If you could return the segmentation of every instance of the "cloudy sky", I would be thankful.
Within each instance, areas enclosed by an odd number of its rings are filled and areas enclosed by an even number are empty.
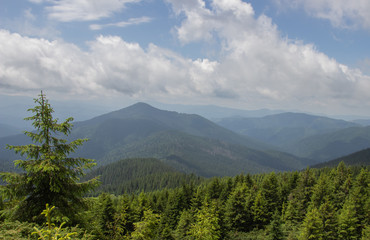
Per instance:
[[[190,104],[209,104],[247,109],[265,108],[306,111],[331,115],[340,114],[370,116],[370,1],[366,0],[215,0],[22,0],[0,0],[0,96],[4,105],[8,98],[35,97],[42,89],[49,98],[64,101],[116,104],[117,109],[138,101]]]

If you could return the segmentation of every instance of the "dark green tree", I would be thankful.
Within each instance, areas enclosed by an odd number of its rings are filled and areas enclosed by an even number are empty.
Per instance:
[[[194,211],[188,210],[184,210],[181,214],[176,230],[174,231],[174,235],[175,239],[192,239],[189,231],[191,227],[191,224],[195,222],[195,215]]]
[[[351,197],[345,201],[338,217],[338,233],[339,239],[360,239],[362,233],[358,231],[360,224],[356,210],[356,205],[354,199]]]
[[[337,217],[336,210],[334,206],[333,202],[330,201],[328,197],[327,197],[322,201],[324,201],[319,208],[319,212],[322,222],[323,226],[322,233],[323,238],[327,240],[334,240],[338,239],[337,232],[338,225],[337,222]]]
[[[158,228],[160,221],[160,215],[155,213],[150,209],[144,211],[143,215],[143,219],[141,221],[134,223],[135,229],[135,230],[131,235],[131,239],[143,240],[147,240],[154,239],[157,233]]]
[[[353,189],[350,195],[350,196],[353,200],[355,205],[355,208],[360,225],[358,229],[358,233],[362,231],[364,227],[370,224],[370,176],[368,170],[363,168],[357,177],[353,187]]]
[[[231,192],[230,196],[226,202],[225,212],[226,222],[228,228],[233,230],[240,231],[246,231],[250,228],[253,223],[253,217],[249,209],[247,209],[247,201],[246,199],[249,195],[249,191],[248,187],[244,184],[240,184]]]
[[[303,240],[316,239],[314,240],[324,239],[323,236],[323,222],[320,215],[319,210],[315,207],[311,207],[308,211],[302,225],[301,235],[299,239]]]
[[[210,206],[206,200],[201,209],[196,213],[195,217],[196,221],[190,226],[189,232],[191,239],[208,240],[213,240],[220,239],[221,237],[220,220],[215,201],[212,201]]]
[[[101,215],[99,221],[99,225],[102,239],[112,239],[113,234],[114,222],[115,210],[111,197],[106,193],[102,193],[99,197],[101,211]]]
[[[1,173],[0,176],[7,184],[1,187],[3,198],[9,202],[16,202],[12,215],[13,218],[30,221],[35,220],[42,220],[41,213],[47,203],[56,207],[57,212],[73,221],[77,220],[77,214],[84,205],[83,196],[98,185],[97,178],[84,182],[79,182],[80,177],[84,175],[84,170],[89,169],[95,165],[94,160],[82,158],[73,158],[68,155],[73,152],[88,139],[78,139],[68,143],[66,139],[57,138],[62,135],[66,136],[71,132],[73,118],[68,118],[63,123],[58,123],[58,119],[54,119],[52,115],[54,111],[42,91],[38,98],[34,100],[37,106],[28,110],[35,115],[24,119],[32,121],[35,131],[25,131],[26,135],[31,138],[33,144],[18,146],[14,146],[8,145],[7,148],[13,150],[26,158],[26,160],[15,160],[15,166],[21,169],[23,173]]]
[[[284,239],[284,234],[282,228],[282,224],[281,217],[277,209],[272,217],[272,220],[270,224],[267,229],[268,231],[268,240],[280,240]]]
[[[294,188],[288,197],[288,201],[286,206],[284,210],[284,220],[289,221],[295,223],[303,221],[305,215],[310,201],[313,189],[315,185],[315,179],[313,174],[313,170],[308,167],[305,171],[301,172],[295,189]]]

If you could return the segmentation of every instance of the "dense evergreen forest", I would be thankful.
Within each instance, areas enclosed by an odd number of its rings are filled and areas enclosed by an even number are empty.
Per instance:
[[[308,168],[303,171],[249,175],[240,175],[233,177],[212,178],[198,184],[184,182],[181,187],[133,194],[112,195],[107,193],[103,193],[96,197],[83,198],[88,207],[77,212],[80,217],[78,225],[68,225],[64,231],[75,232],[77,239],[370,239],[370,176],[368,167],[349,167],[342,163],[333,168],[313,169]],[[5,217],[8,210],[4,204],[1,206],[2,214],[0,232],[1,239],[28,239],[29,234],[34,231],[35,223],[14,221]]]
[[[136,158],[132,159],[125,159],[98,168],[88,173],[83,179],[91,179],[98,176],[101,183],[101,185],[97,187],[93,193],[90,193],[91,196],[95,196],[103,192],[108,192],[117,195],[125,193],[139,193],[142,191],[146,192],[158,190],[166,188],[175,188],[180,186],[184,183],[189,183],[200,184],[205,178],[192,174],[186,174],[177,170],[157,159],[149,158]]]

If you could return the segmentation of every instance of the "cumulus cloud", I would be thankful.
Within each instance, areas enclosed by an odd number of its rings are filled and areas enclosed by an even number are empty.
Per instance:
[[[63,22],[78,21],[86,21],[97,20],[103,18],[109,17],[116,12],[120,12],[124,8],[126,4],[131,3],[138,2],[141,0],[107,0],[103,1],[99,0],[61,0],[57,1],[53,1],[51,6],[46,7],[46,9],[50,18]]]
[[[92,24],[89,26],[91,30],[101,30],[102,28],[109,27],[126,27],[132,25],[136,25],[144,23],[147,23],[153,20],[149,17],[143,16],[145,17],[135,18],[131,18],[127,21],[123,21],[115,23],[101,24]]]
[[[174,29],[180,42],[184,44],[195,42],[206,42],[216,38],[220,43],[221,54],[218,60],[186,58],[170,50],[151,44],[145,48],[136,43],[128,42],[118,36],[100,36],[89,43],[87,50],[82,50],[75,45],[60,41],[50,41],[43,39],[31,38],[1,30],[0,33],[0,92],[23,91],[45,89],[56,92],[61,92],[65,95],[80,95],[84,96],[99,95],[103,96],[118,94],[140,98],[165,99],[173,101],[194,103],[199,102],[237,102],[256,107],[295,108],[308,110],[313,109],[331,110],[337,107],[338,111],[347,108],[353,110],[355,106],[366,108],[370,107],[370,77],[359,70],[348,67],[320,52],[313,45],[282,38],[276,25],[265,15],[256,16],[251,5],[240,0],[214,0],[208,6],[201,0],[168,0],[173,10],[182,20]]]
[[[0,30],[0,41],[4,43],[0,45],[0,54],[4,57],[0,58],[0,88],[3,93],[14,91],[39,91],[40,89],[72,95],[97,95],[104,96],[116,93],[132,96],[159,96],[166,95],[180,97],[205,94],[209,95],[216,86],[212,86],[207,80],[216,63],[206,60],[200,60],[192,61],[184,58],[170,51],[151,44],[147,49],[143,49],[136,43],[129,43],[116,36],[101,36],[89,44],[91,50],[84,52],[74,45],[59,41],[48,41],[44,39],[39,39],[24,37],[18,34],[13,34],[7,31]]]
[[[214,72],[213,78],[217,80],[219,86],[248,102],[252,102],[268,100],[278,101],[285,106],[299,102],[303,104],[310,104],[315,101],[327,107],[338,101],[351,101],[365,96],[366,91],[359,86],[367,85],[370,79],[358,70],[348,68],[315,49],[315,46],[297,41],[292,41],[281,36],[276,25],[272,23],[271,19],[264,15],[256,16],[251,5],[239,0],[214,0],[208,9],[202,0],[192,1],[192,4],[181,4],[181,0],[170,0],[175,11],[178,15],[182,14],[186,17],[176,29],[177,35],[180,41],[185,44],[190,42],[207,41],[215,36],[221,40],[223,56]]]
[[[309,14],[315,17],[329,20],[334,27],[343,28],[361,28],[365,29],[370,30],[370,1],[366,0],[355,0],[351,1],[343,0],[293,0],[295,1],[287,0],[275,0],[281,8],[302,8]]]

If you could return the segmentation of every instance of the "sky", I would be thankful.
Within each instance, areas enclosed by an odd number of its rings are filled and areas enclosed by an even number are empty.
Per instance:
[[[370,0],[249,0],[45,0],[0,0],[0,94],[1,106],[26,97],[37,97],[41,90],[52,100],[71,102],[80,107],[84,104],[121,108],[138,101],[196,105],[214,105],[244,109],[283,109],[289,111],[301,111],[331,115],[347,115],[370,116]]]

